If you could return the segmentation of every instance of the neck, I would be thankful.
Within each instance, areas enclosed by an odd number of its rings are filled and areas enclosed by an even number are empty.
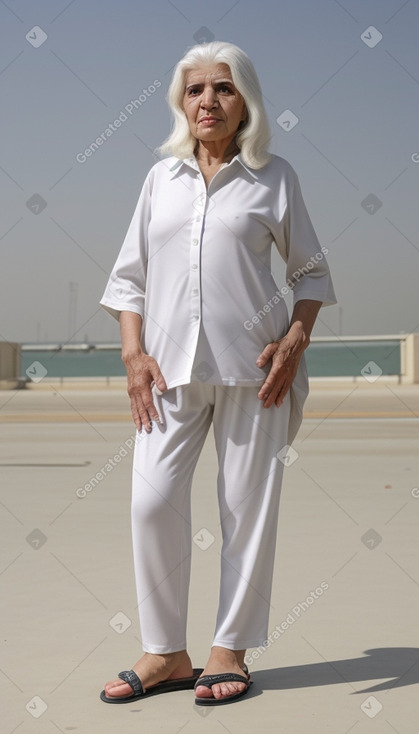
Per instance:
[[[229,162],[240,150],[235,141],[235,137],[230,140],[214,141],[208,142],[198,141],[195,150],[195,156],[197,160],[209,166]]]

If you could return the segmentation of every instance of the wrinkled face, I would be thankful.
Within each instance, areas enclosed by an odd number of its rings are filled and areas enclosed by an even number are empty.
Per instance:
[[[211,141],[233,140],[240,123],[247,115],[245,103],[243,98],[234,85],[229,66],[224,63],[198,67],[186,73],[183,107],[192,135],[200,141]]]

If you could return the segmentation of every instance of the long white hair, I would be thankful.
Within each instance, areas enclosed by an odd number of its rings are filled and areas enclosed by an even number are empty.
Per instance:
[[[176,65],[167,96],[167,100],[173,114],[174,122],[171,133],[157,150],[160,155],[171,154],[181,159],[193,156],[198,141],[191,133],[182,105],[185,89],[186,73],[202,65],[223,63],[229,66],[234,84],[238,91],[243,96],[247,111],[247,119],[239,125],[235,141],[240,150],[241,156],[245,164],[256,169],[263,167],[271,159],[267,149],[270,139],[270,128],[264,105],[259,81],[252,63],[244,51],[232,43],[215,41],[193,46]]]

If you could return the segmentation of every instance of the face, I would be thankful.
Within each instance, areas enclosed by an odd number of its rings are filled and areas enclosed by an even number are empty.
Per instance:
[[[225,64],[215,64],[207,66],[198,67],[186,73],[185,90],[183,100],[183,107],[192,135],[200,141],[228,141],[234,138],[240,122],[246,118],[247,114],[245,103],[243,98],[234,85],[229,66]]]

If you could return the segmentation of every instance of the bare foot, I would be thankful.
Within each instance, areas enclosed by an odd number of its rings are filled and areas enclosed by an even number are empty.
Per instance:
[[[132,668],[139,677],[145,690],[165,680],[189,677],[193,675],[193,670],[191,661],[185,649],[184,650],[178,652],[167,654],[157,654],[145,653],[143,656]],[[104,688],[106,696],[111,697],[125,697],[132,695],[132,689],[130,685],[118,677],[106,683]]]
[[[208,662],[201,676],[230,672],[246,677],[243,670],[245,650],[235,651],[213,645]],[[234,695],[243,691],[246,687],[245,683],[239,681],[235,682],[225,682],[213,685],[210,689],[205,686],[196,686],[195,693],[198,698],[209,698],[213,697],[218,699]]]

